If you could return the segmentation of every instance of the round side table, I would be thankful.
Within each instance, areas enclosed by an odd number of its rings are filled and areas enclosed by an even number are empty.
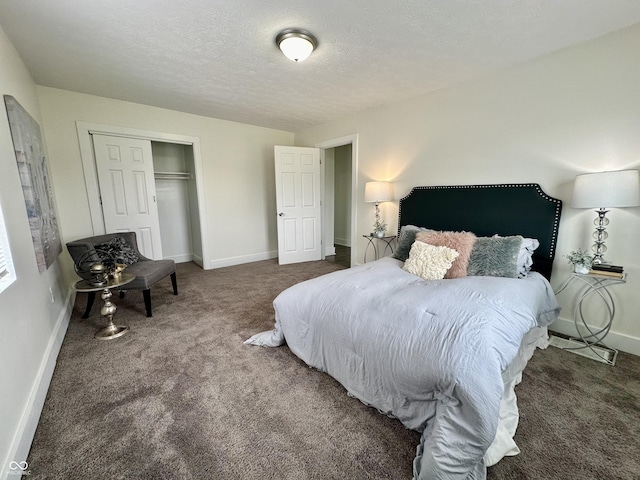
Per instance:
[[[570,346],[558,347],[572,351],[577,351],[588,348],[595,355],[595,359],[614,366],[619,351],[605,345],[604,340],[612,326],[616,308],[613,296],[609,290],[610,287],[626,283],[626,273],[619,277],[612,277],[591,272],[587,274],[572,273],[562,284],[555,293],[557,295],[567,288],[574,281],[583,284],[583,290],[574,309],[573,318],[578,337],[570,338],[578,342],[578,346]],[[585,318],[583,306],[584,301],[593,295],[597,296],[603,303],[606,313],[606,320],[603,327],[591,327]]]
[[[117,326],[113,321],[113,317],[116,311],[116,306],[110,301],[112,294],[111,289],[123,286],[131,282],[136,278],[134,274],[121,273],[119,277],[115,278],[109,278],[108,281],[101,285],[95,285],[88,280],[81,280],[75,283],[74,287],[77,292],[93,292],[102,291],[101,297],[104,303],[100,313],[107,318],[108,322],[107,326],[97,332],[93,337],[99,340],[108,340],[117,338],[123,335],[129,330],[129,326]]]
[[[380,257],[380,252],[375,242],[376,241],[381,241],[385,243],[384,249],[382,252],[382,256],[386,255],[388,248],[393,255],[394,251],[392,243],[396,239],[396,235],[379,237],[370,234],[368,235],[361,235],[369,241],[367,245],[364,252],[363,258],[363,262],[367,264],[367,253],[370,246],[373,248],[374,256],[374,260],[378,260]]]

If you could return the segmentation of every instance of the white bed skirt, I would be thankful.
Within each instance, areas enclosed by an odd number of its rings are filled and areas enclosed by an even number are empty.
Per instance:
[[[505,456],[516,456],[520,451],[513,438],[517,429],[519,418],[515,388],[522,380],[522,373],[536,348],[546,349],[549,344],[547,327],[535,327],[525,335],[517,355],[502,375],[504,386],[504,392],[500,407],[500,414],[496,437],[485,454],[484,458],[485,466],[488,467],[496,464]]]

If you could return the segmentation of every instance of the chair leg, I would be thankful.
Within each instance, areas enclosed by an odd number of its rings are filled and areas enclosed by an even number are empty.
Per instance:
[[[170,275],[173,289],[173,293],[174,295],[178,295],[177,283],[177,279],[176,274],[175,272]]]
[[[88,318],[96,296],[96,292],[89,292],[88,295],[87,303],[84,314],[83,314],[81,318],[84,319]]]
[[[143,295],[145,306],[146,312],[146,316],[148,317],[152,317],[151,300],[150,289],[145,289],[147,290],[143,290]]]

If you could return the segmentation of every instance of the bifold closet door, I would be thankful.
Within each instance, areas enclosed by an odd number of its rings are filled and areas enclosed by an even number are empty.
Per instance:
[[[139,249],[144,256],[157,260],[163,258],[155,187],[153,161],[150,141],[131,138],[92,134],[95,154],[105,227],[107,233],[132,231],[136,232]]]

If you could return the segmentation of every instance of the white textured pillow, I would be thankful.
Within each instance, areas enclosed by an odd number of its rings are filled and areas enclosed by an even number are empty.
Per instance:
[[[415,241],[411,247],[409,257],[404,263],[403,270],[418,276],[426,280],[434,280],[443,279],[446,273],[451,267],[454,261],[460,254],[456,251],[448,247],[431,245],[420,241]]]

